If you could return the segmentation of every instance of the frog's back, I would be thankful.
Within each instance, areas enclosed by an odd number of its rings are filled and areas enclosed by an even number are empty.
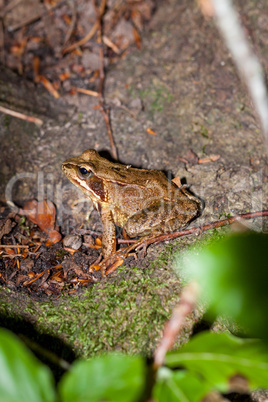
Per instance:
[[[133,168],[131,166],[118,163],[113,163],[102,157],[94,150],[89,149],[80,156],[81,162],[85,161],[89,166],[89,167],[96,176],[107,181],[114,182],[123,185],[137,185],[143,187],[147,187],[154,183],[162,186],[163,187],[170,187],[170,182],[172,187],[177,188],[175,184],[168,180],[164,173],[158,170],[152,170]]]
[[[151,170],[132,168],[122,165],[120,170],[113,169],[115,174],[117,174],[117,180],[119,184],[126,185],[137,185],[143,187],[147,187],[153,184],[161,185],[163,187],[167,187],[171,185],[177,187],[171,181],[167,179],[167,178],[163,172],[158,170]],[[121,168],[124,167],[124,169]]]

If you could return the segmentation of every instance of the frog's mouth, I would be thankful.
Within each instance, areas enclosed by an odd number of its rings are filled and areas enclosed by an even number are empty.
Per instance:
[[[86,186],[86,180],[84,179],[79,178],[79,177],[76,170],[77,166],[73,164],[69,163],[66,163],[62,165],[62,169],[64,173],[71,182],[75,185],[88,192],[89,190],[88,186]]]

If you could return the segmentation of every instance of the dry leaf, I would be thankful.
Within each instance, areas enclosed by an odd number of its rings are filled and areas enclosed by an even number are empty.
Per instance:
[[[72,255],[78,250],[71,249],[73,248],[65,247],[64,246],[64,250],[65,250],[71,254]]]
[[[142,16],[139,10],[135,9],[131,11],[131,19],[137,29],[141,32],[142,30],[143,25]]]
[[[35,200],[31,200],[26,202],[23,209],[24,213],[28,218],[30,220],[34,223],[38,225],[41,229],[47,233],[51,230],[54,229],[55,221],[56,210],[54,205],[51,201],[47,200],[42,201],[38,202]]]
[[[6,254],[10,255],[14,255],[15,254],[15,250],[11,248],[5,248],[5,250]]]
[[[220,155],[211,155],[209,156],[198,160],[199,165],[200,164],[204,164],[217,161],[220,157]]]
[[[137,29],[135,28],[133,28],[133,34],[135,41],[135,43],[138,49],[140,50],[141,48],[141,37]]]
[[[60,241],[62,237],[60,233],[56,230],[51,230],[48,234],[50,239],[51,239],[54,244],[59,242]]]
[[[107,269],[108,270],[104,273],[107,275],[108,275],[113,272],[119,267],[123,264],[124,260],[125,259],[120,259],[116,261]]]
[[[59,98],[60,96],[58,92],[56,90],[51,82],[42,75],[39,76],[39,81],[42,83],[49,93],[51,93],[54,97],[55,98]]]
[[[147,128],[146,131],[147,133],[153,135],[157,135],[155,131],[150,128]]]
[[[70,73],[69,72],[65,72],[60,74],[59,73],[59,78],[61,81],[65,81],[66,79],[70,78]]]
[[[50,241],[54,244],[61,240],[61,236],[59,232],[55,230],[55,225],[56,209],[54,205],[51,201],[47,200],[42,201],[38,202],[35,200],[31,200],[26,202],[23,209],[23,214],[27,216],[29,220],[38,225],[40,229],[49,235]]]
[[[211,1],[212,0],[197,0],[201,9],[202,12],[205,17],[213,17],[214,15],[214,10],[213,5]]]
[[[172,179],[173,184],[174,183],[179,187],[181,187],[182,186],[181,181],[179,176],[178,176]]]
[[[179,159],[185,163],[192,163],[190,164],[194,165],[198,163],[198,157],[196,153],[194,153],[190,148],[185,155],[183,157],[179,158]]]
[[[40,80],[39,74],[40,70],[40,58],[37,56],[35,56],[33,62],[33,66],[34,80],[37,84]]]
[[[100,238],[98,236],[95,240],[95,245],[101,246],[102,242]]]

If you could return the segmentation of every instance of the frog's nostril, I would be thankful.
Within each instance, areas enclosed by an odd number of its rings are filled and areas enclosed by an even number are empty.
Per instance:
[[[62,168],[67,170],[73,168],[73,165],[69,163],[65,164],[64,165],[63,163]]]

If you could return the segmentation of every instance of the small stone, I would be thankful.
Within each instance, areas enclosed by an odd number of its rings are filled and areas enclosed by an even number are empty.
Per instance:
[[[77,250],[81,247],[82,243],[82,240],[80,236],[76,235],[68,235],[64,237],[63,242],[64,247],[73,248],[71,249]]]
[[[31,259],[24,259],[26,260],[22,260],[20,264],[21,271],[23,271],[30,272],[34,266],[34,261]]]
[[[99,55],[89,51],[90,50],[86,50],[83,52],[82,59],[82,64],[85,69],[98,70],[99,70],[100,66],[100,59]]]
[[[130,109],[134,109],[138,111],[141,111],[143,107],[143,105],[141,99],[138,97],[136,98],[131,101],[129,105]]]

